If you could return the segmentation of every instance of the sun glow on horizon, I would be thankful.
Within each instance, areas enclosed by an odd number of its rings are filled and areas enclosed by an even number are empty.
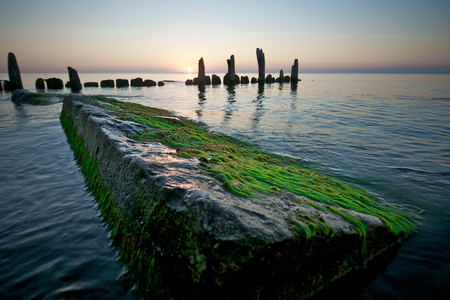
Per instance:
[[[192,72],[192,68],[190,67],[188,67],[187,70],[189,73]]]

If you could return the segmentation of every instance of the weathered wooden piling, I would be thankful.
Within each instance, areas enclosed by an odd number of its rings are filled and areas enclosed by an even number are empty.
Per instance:
[[[73,92],[77,92],[81,90],[82,88],[81,82],[79,77],[77,71],[69,66],[68,69],[69,78],[70,82],[71,91]]]
[[[231,80],[233,80],[236,74],[235,71],[235,59],[233,54],[232,56],[231,54],[230,59],[227,60],[228,68],[228,73]]]
[[[45,88],[45,83],[43,79],[44,78],[37,78],[35,84],[35,88],[38,90],[44,90]]]
[[[114,88],[115,87],[114,80],[110,79],[106,80],[102,80],[100,83],[100,85],[103,89],[103,87],[107,87]]]
[[[133,78],[135,79],[131,79],[131,86],[134,87],[142,87],[144,84],[144,82],[142,78]]]
[[[294,61],[294,65],[292,65],[291,76],[291,83],[296,84],[298,83],[298,59],[295,59]]]
[[[98,82],[85,82],[84,85],[84,87],[99,87],[99,86]]]
[[[224,78],[224,84],[232,85],[240,83],[239,82],[239,77],[236,76],[235,69],[235,59],[233,54],[232,56],[231,54],[230,59],[227,59],[228,71]]]
[[[11,91],[13,91],[17,89],[23,89],[23,86],[21,78],[20,71],[16,58],[14,54],[10,52],[9,54],[8,52],[8,68],[10,87]]]
[[[220,84],[221,84],[221,78],[215,74],[213,74],[212,77],[212,83],[213,85]]]
[[[121,87],[127,87],[129,86],[129,82],[128,79],[116,79],[116,87],[120,88]]]
[[[47,89],[57,90],[62,89],[64,88],[64,84],[62,80],[59,78],[52,77],[52,78],[45,79],[45,81],[47,85]]]
[[[144,81],[144,86],[147,87],[155,86],[158,84],[153,80],[148,79]]]
[[[198,85],[204,85],[206,84],[205,67],[203,58],[201,56],[201,58],[198,63]]]
[[[271,74],[268,74],[265,80],[265,84],[266,83],[270,84],[274,82],[274,79]]]
[[[283,83],[284,79],[284,73],[282,69],[280,70],[279,81],[281,83]]]
[[[258,66],[258,71],[259,75],[258,78],[258,82],[264,82],[265,80],[265,56],[263,51],[262,50],[262,49],[257,48],[256,51]]]

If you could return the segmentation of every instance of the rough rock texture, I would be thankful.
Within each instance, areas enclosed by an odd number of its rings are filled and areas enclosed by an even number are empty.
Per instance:
[[[254,77],[251,78],[251,83],[253,84],[254,83],[258,83],[258,80]]]
[[[185,85],[193,85],[193,80],[191,79],[187,79],[185,83]]]
[[[308,199],[285,191],[274,197],[262,195],[258,198],[243,198],[227,192],[219,181],[205,175],[200,166],[201,162],[194,158],[187,159],[176,155],[176,151],[159,143],[144,143],[133,140],[129,135],[149,129],[142,124],[118,119],[113,111],[106,109],[113,105],[78,95],[69,95],[64,100],[61,118],[69,137],[82,139],[80,144],[72,143],[76,154],[85,148],[90,158],[84,158],[92,164],[86,176],[90,179],[97,170],[102,183],[97,179],[93,186],[105,185],[105,197],[111,197],[112,201],[105,209],[107,215],[118,214],[109,222],[113,229],[113,239],[122,253],[123,258],[142,284],[147,281],[157,285],[157,289],[145,289],[148,293],[159,291],[159,297],[146,293],[146,297],[188,299],[196,298],[215,299],[284,299],[305,297],[357,266],[396,241],[401,237],[391,235],[380,219],[373,216],[345,210],[370,228],[364,237],[357,234],[350,223],[339,214],[323,210],[324,204],[318,202],[313,206],[304,204]],[[296,230],[295,220],[305,220],[320,219],[332,228],[333,234],[315,235],[307,238]],[[164,117],[167,122],[185,122],[180,118]]]
[[[249,82],[249,77],[247,76],[241,76],[241,81],[240,79],[241,83],[242,84],[248,84]]]
[[[66,95],[60,94],[38,93],[33,93],[28,90],[24,89],[16,89],[11,96],[11,100],[17,104],[45,105],[52,104],[62,102],[65,96]]]
[[[258,80],[260,82],[264,82],[265,80],[265,56],[263,51],[261,51],[263,50],[258,48],[257,47],[256,52],[258,67],[258,75],[259,73]]]
[[[295,59],[293,66],[292,64],[291,77],[291,83],[296,84],[298,83],[298,67],[299,69],[298,63],[298,59]]]
[[[72,92],[77,92],[81,90],[82,88],[81,82],[79,77],[77,71],[69,66],[68,68],[68,72],[70,84],[70,89],[71,87]]]
[[[3,91],[2,81],[0,79],[0,92]]]
[[[13,91],[17,89],[23,89],[23,86],[21,78],[20,71],[16,58],[14,54],[10,52],[9,54],[8,52],[8,68],[10,87],[10,91]]]
[[[45,83],[43,79],[42,78],[38,78],[37,80],[36,78],[35,87],[38,90],[45,90]]]
[[[164,86],[166,84],[162,81],[158,81],[158,84],[156,85],[160,86]]]
[[[124,87],[128,87],[129,85],[129,81],[126,79],[116,79],[116,87],[119,88]]]
[[[115,86],[114,80],[110,79],[106,80],[102,80],[100,83],[100,85],[103,89],[103,87],[114,88]]]
[[[61,79],[53,77],[53,78],[44,79],[47,85],[47,89],[51,89],[56,90],[63,89],[64,87],[63,81]]]

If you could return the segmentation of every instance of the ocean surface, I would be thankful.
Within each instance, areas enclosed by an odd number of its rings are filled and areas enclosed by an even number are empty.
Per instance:
[[[417,217],[418,229],[414,235],[368,264],[367,268],[353,272],[316,295],[316,299],[343,297],[350,299],[450,299],[450,75],[430,74],[300,74],[301,81],[295,89],[289,84],[267,84],[262,88],[256,84],[238,85],[232,88],[223,85],[207,86],[203,92],[195,86],[186,86],[184,82],[191,74],[80,74],[81,82],[121,78],[130,79],[138,77],[156,80],[171,80],[162,87],[126,88],[84,88],[81,93],[101,95],[171,110],[177,114],[205,123],[215,131],[231,135],[257,145],[265,150],[299,159],[328,175],[362,188],[378,196],[384,203],[412,213]],[[0,299],[140,299],[133,289],[133,284],[110,241],[108,229],[100,217],[94,200],[74,159],[58,120],[62,103],[46,106],[14,105],[10,99],[11,94],[0,91]],[[68,82],[68,74],[21,74],[25,88],[33,91],[36,78],[58,77]],[[8,80],[7,74],[0,74],[0,80]],[[67,88],[57,93],[71,93]],[[238,74],[253,76],[257,74]]]

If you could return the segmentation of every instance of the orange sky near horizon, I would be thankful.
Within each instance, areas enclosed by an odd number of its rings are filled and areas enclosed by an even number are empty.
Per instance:
[[[450,2],[433,0],[427,2],[412,0],[366,2],[353,0],[345,0],[338,3],[330,0],[317,1],[287,0],[277,2],[269,1],[230,1],[227,5],[213,4],[209,1],[137,1],[125,4],[116,0],[104,1],[78,1],[76,6],[66,1],[45,0],[39,1],[17,0],[2,6],[0,13],[0,73],[7,72],[7,54],[12,51],[16,55],[21,71],[25,73],[44,72],[66,72],[69,65],[81,72],[166,72],[187,73],[188,66],[197,73],[198,60],[203,56],[207,73],[222,73],[227,71],[227,60],[233,53],[236,61],[236,71],[242,73],[257,72],[256,48],[264,49],[266,61],[266,72],[277,73],[281,68],[288,74],[295,58],[299,60],[300,72],[350,72],[367,71],[394,72],[398,71],[415,72],[450,72],[450,19],[447,15],[450,10]]]

